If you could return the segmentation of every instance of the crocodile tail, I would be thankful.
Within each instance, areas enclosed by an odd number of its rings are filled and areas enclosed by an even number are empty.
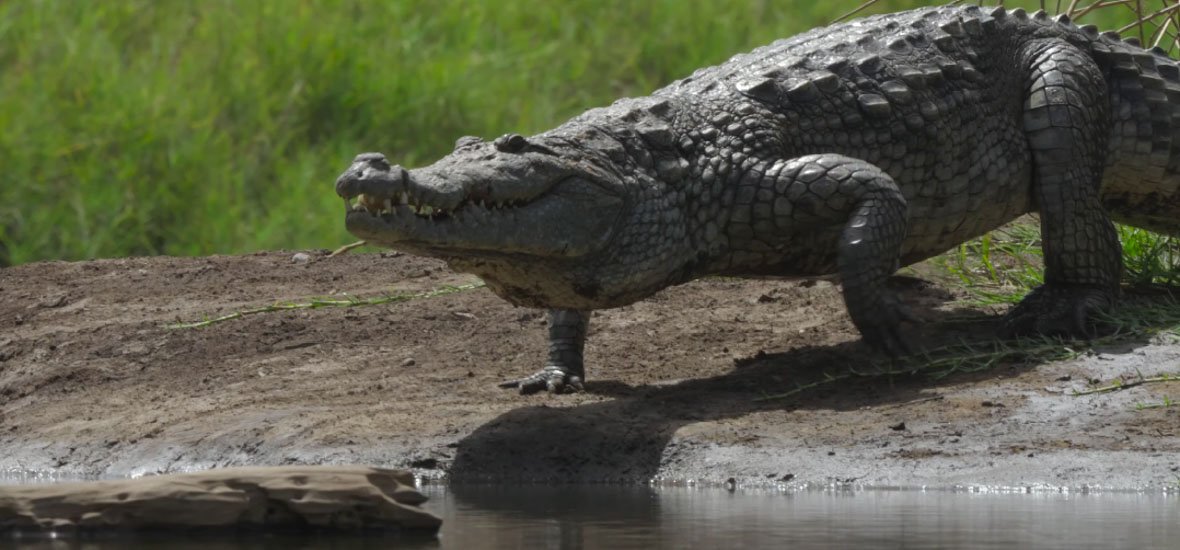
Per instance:
[[[1115,32],[1098,33],[1091,25],[1077,28],[1087,37],[1092,56],[1104,73],[1110,96],[1111,134],[1101,196],[1106,209],[1116,221],[1157,232],[1180,236],[1180,65],[1160,48],[1143,49],[1137,39],[1124,40]]]

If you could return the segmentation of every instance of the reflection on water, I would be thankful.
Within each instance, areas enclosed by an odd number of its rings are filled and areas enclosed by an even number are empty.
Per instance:
[[[1177,496],[1120,494],[987,494],[954,492],[883,491],[786,493],[774,491],[730,493],[720,489],[583,487],[425,487],[432,499],[429,508],[445,517],[441,543],[446,548],[604,548],[627,547],[660,548],[958,548],[1180,548],[1180,500]]]
[[[710,489],[592,486],[558,486],[428,485],[422,489],[432,499],[423,506],[445,518],[438,539],[393,537],[363,538],[292,537],[196,539],[191,536],[79,541],[22,539],[19,547],[52,549],[197,548],[217,550],[324,548],[686,548],[1053,548],[1180,548],[1180,497],[1160,494],[997,494],[933,491],[783,492]],[[15,541],[0,538],[0,548]]]

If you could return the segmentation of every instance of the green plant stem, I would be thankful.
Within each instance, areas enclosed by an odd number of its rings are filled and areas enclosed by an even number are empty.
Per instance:
[[[1140,377],[1139,379],[1128,381],[1120,380],[1104,386],[1081,391],[1075,391],[1074,395],[1079,396],[1113,392],[1138,386],[1156,383],[1175,382],[1180,381],[1180,374],[1172,374],[1166,373],[1162,375],[1151,377]]]

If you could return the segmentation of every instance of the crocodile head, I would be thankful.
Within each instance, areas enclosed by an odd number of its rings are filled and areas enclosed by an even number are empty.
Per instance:
[[[590,130],[575,136],[553,132],[529,138],[511,133],[488,143],[478,138],[460,138],[453,153],[429,166],[409,170],[389,163],[381,153],[360,154],[336,182],[336,193],[345,199],[347,230],[370,242],[414,254],[445,259],[455,270],[479,275],[495,293],[518,305],[588,309],[629,303],[666,285],[668,268],[656,267],[656,274],[646,265],[661,256],[641,245],[660,246],[661,239],[637,235],[637,220],[646,234],[662,230],[652,221],[653,197],[668,195],[655,189],[666,187],[631,164],[620,142],[608,133]]]

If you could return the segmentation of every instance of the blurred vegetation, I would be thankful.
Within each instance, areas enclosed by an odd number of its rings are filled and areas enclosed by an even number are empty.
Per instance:
[[[629,95],[642,95],[701,66],[718,63],[733,54],[829,22],[858,6],[860,2],[793,0],[564,0],[556,3],[521,0],[12,0],[0,2],[0,266],[44,259],[70,259],[153,254],[192,255],[284,248],[333,247],[352,240],[342,228],[341,205],[331,189],[335,177],[358,152],[378,150],[411,167],[447,153],[458,136],[542,131],[583,110]],[[1134,18],[1134,13],[1116,6],[1089,15],[1085,21],[1116,29]],[[934,2],[876,1],[864,13],[896,11]],[[1034,9],[1042,2],[1006,2]]]

